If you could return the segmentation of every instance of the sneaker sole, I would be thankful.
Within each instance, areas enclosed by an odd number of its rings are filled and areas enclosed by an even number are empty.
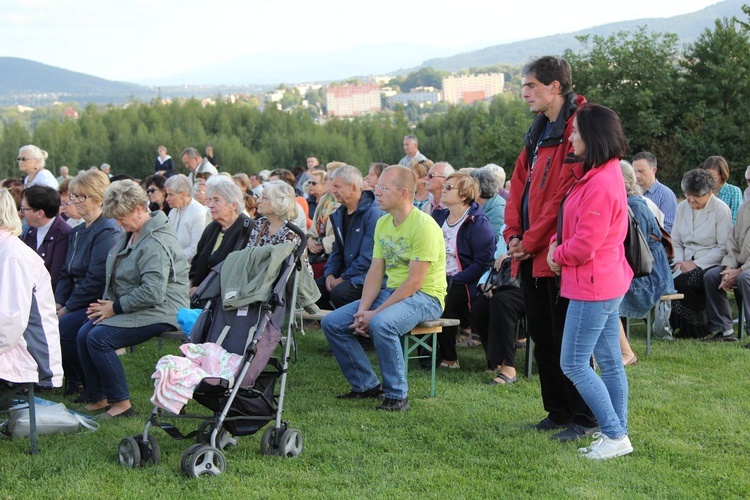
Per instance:
[[[597,453],[593,454],[585,453],[581,456],[594,460],[606,460],[629,454],[633,452],[633,447],[631,445],[626,448],[621,449],[604,455]]]

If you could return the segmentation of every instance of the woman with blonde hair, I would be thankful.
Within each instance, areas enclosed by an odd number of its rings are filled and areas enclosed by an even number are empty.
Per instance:
[[[445,239],[447,260],[446,269],[448,288],[442,318],[460,319],[462,327],[470,327],[470,304],[477,294],[477,284],[488,263],[492,261],[496,246],[494,233],[491,224],[484,211],[475,201],[480,195],[478,181],[465,172],[454,172],[447,177],[442,187],[442,196],[441,201],[447,208],[433,211],[432,216],[441,228]],[[460,327],[448,327],[439,336],[439,348],[438,353],[441,360],[440,366],[458,370],[459,364],[456,349],[456,337]]]
[[[88,320],[80,329],[77,337],[78,351],[85,379],[85,402],[87,411],[109,409],[98,418],[105,419],[134,416],[125,374],[116,350],[145,342],[163,332],[180,328],[176,320],[178,308],[188,308],[188,269],[183,252],[166,215],[162,211],[149,212],[147,195],[134,181],[125,180],[112,183],[105,191],[103,210],[105,216],[114,219],[126,231],[110,252],[106,264],[106,282],[102,299],[90,304],[87,310]]]
[[[0,326],[0,381],[14,383],[36,382],[43,387],[61,387],[63,374],[61,362],[59,335],[50,277],[41,257],[18,238],[21,232],[21,222],[14,199],[4,187],[0,193],[0,280]]]
[[[408,167],[414,174],[417,184],[416,191],[413,202],[415,207],[420,210],[433,199],[433,195],[428,191],[424,182],[430,168],[434,165],[432,161],[428,159],[418,161],[415,159],[410,163]]]
[[[70,180],[68,187],[70,201],[76,212],[82,219],[83,223],[75,227],[68,236],[68,248],[55,292],[55,299],[60,326],[63,365],[66,381],[66,396],[81,393],[84,383],[82,370],[79,359],[76,339],[80,328],[87,321],[87,306],[103,296],[105,281],[105,268],[108,254],[122,235],[122,231],[114,220],[103,215],[102,204],[105,192],[110,183],[108,176],[100,170],[86,170]]]

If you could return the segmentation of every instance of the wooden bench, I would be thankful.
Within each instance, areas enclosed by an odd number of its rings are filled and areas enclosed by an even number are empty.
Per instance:
[[[404,375],[408,380],[408,371],[409,361],[429,358],[431,366],[430,389],[430,397],[434,397],[435,391],[436,363],[437,359],[437,337],[442,331],[444,327],[459,326],[461,321],[454,319],[442,319],[426,321],[419,324],[408,333],[401,337],[404,356]],[[321,310],[318,314],[313,314],[302,311],[299,312],[300,323],[305,320],[315,320],[319,321],[332,311],[325,310]],[[423,347],[428,354],[419,354],[419,347]]]

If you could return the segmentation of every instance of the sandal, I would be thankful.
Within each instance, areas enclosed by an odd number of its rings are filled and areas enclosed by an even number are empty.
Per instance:
[[[496,377],[490,379],[487,383],[487,385],[509,385],[514,383],[518,381],[518,376],[517,374],[511,378],[504,374],[500,372],[498,372]]]

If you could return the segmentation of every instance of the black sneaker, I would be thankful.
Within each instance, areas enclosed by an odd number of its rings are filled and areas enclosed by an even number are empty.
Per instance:
[[[599,430],[599,426],[591,427],[585,427],[576,423],[571,423],[565,430],[554,435],[553,438],[561,442],[568,442],[578,440],[590,436]]]
[[[555,430],[564,428],[567,426],[564,424],[559,424],[553,421],[548,417],[547,417],[542,420],[536,424],[531,424],[524,427],[524,429],[534,430],[541,431]]]
[[[708,342],[737,342],[738,338],[734,334],[733,330],[732,332],[719,332],[715,333],[703,338],[703,341]]]
[[[345,394],[341,394],[336,397],[339,399],[359,399],[376,398],[380,398],[384,392],[379,384],[378,386],[375,387],[362,392],[351,391]]]
[[[402,411],[406,411],[410,409],[410,406],[408,402],[408,398],[400,399],[389,398],[385,398],[382,403],[382,404],[376,407],[377,410],[390,411],[394,411],[398,412]]]

